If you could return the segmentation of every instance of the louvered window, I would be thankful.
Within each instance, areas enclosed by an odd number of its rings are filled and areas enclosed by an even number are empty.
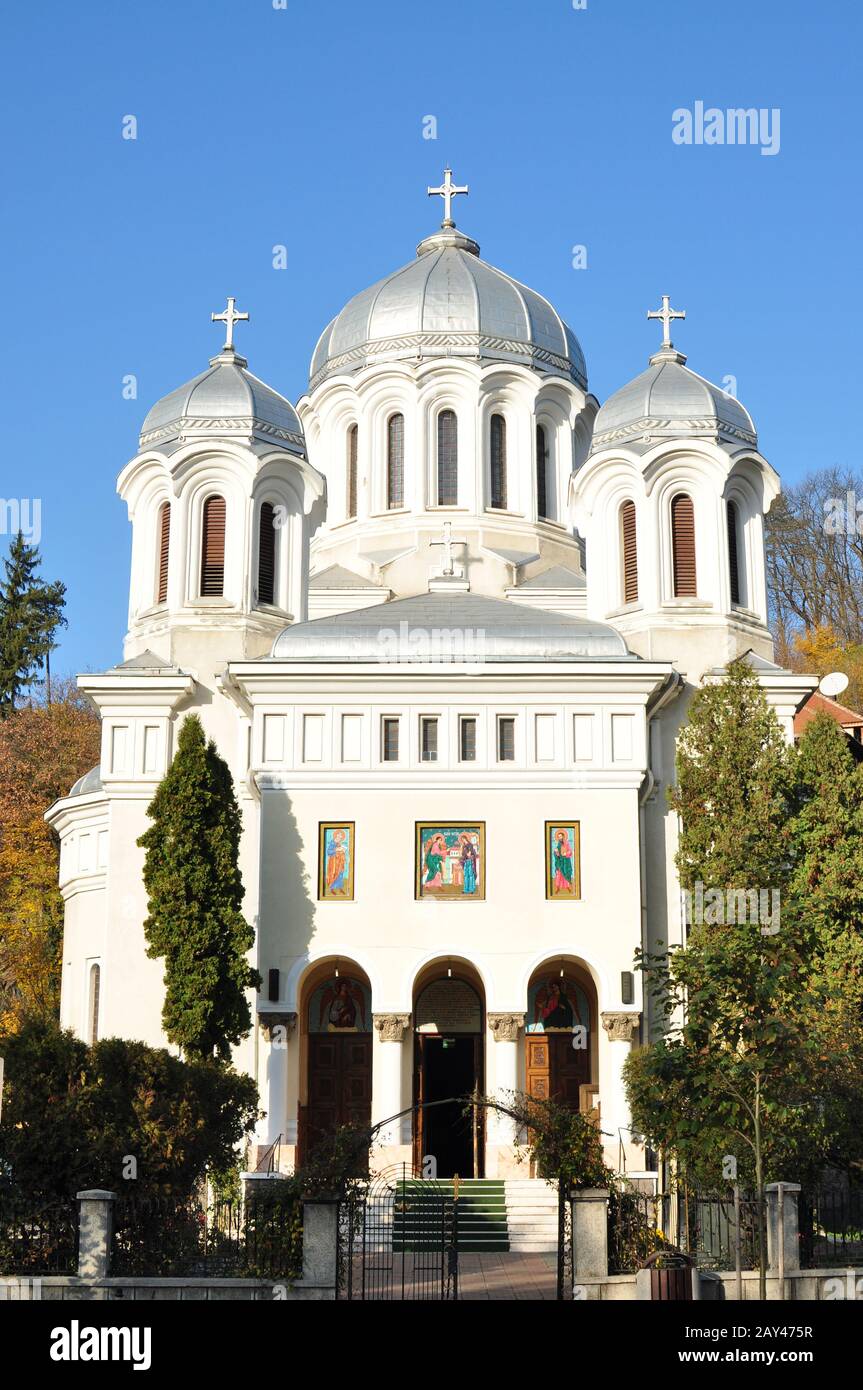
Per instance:
[[[276,543],[275,510],[271,503],[265,502],[261,505],[259,521],[258,593],[258,603],[275,604],[275,571]]]
[[[740,589],[738,510],[734,501],[727,501],[726,508],[729,562],[730,594],[732,604],[741,604]]]
[[[477,722],[475,717],[463,717],[460,721],[460,761],[476,761],[476,730]]]
[[[404,417],[400,413],[390,417],[387,427],[387,505],[390,509],[403,507],[404,503]]]
[[[384,717],[382,724],[382,761],[399,761],[399,719],[395,717]]]
[[[438,753],[438,720],[434,717],[424,717],[421,721],[421,761],[437,761]]]
[[[507,467],[506,444],[506,421],[501,414],[493,414],[490,423],[490,440],[491,504],[493,508],[505,509],[507,505]]]
[[[672,550],[674,597],[695,596],[697,592],[694,511],[692,500],[687,494],[680,493],[673,498],[671,504]]]
[[[91,1046],[98,1041],[99,1033],[100,992],[101,972],[101,967],[97,964],[93,964],[90,970],[89,995],[88,1041]]]
[[[536,429],[536,471],[537,493],[537,508],[538,516],[542,518],[548,516],[547,481],[547,473],[548,451],[546,432],[543,426],[538,425]]]
[[[171,510],[170,503],[166,501],[160,507],[158,517],[158,567],[157,590],[157,603],[161,604],[167,602],[169,552],[170,544],[170,526]]]
[[[441,506],[456,505],[458,500],[458,455],[457,418],[453,410],[443,410],[438,417],[437,470],[437,504]]]
[[[349,520],[357,516],[357,474],[358,452],[358,427],[355,423],[348,431],[347,438],[347,458],[346,465],[347,469],[346,488],[346,515]]]
[[[506,716],[498,718],[498,761],[515,761],[515,717]]]
[[[202,547],[200,592],[202,596],[221,596],[224,592],[224,567],[226,512],[226,505],[223,497],[216,495],[206,498],[203,509],[202,528]]]
[[[620,513],[623,581],[623,600],[625,604],[637,602],[638,596],[636,511],[633,500],[627,500],[622,504]]]

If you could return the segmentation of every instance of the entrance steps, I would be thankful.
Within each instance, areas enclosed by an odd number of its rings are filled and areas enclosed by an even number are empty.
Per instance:
[[[557,1188],[541,1179],[508,1180],[504,1181],[509,1248],[512,1252],[525,1253],[556,1253],[558,1242],[558,1195]]]
[[[507,1208],[503,1180],[485,1179],[460,1179],[458,1209],[458,1250],[463,1253],[506,1253],[510,1248],[507,1227]],[[437,1230],[434,1213],[435,1196],[451,1198],[454,1194],[453,1180],[437,1180],[425,1186],[425,1195],[415,1202],[410,1201],[411,1187],[423,1188],[422,1182],[405,1183],[407,1199],[403,1206],[397,1205],[393,1222],[393,1249],[416,1250],[437,1245]]]

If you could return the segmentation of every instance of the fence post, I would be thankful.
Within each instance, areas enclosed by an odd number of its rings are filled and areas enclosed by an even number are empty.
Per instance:
[[[609,1193],[607,1189],[584,1189],[574,1193],[572,1199],[572,1228],[574,1279],[577,1284],[580,1279],[591,1278],[606,1278],[608,1273],[608,1203]]]
[[[106,1278],[110,1271],[112,1228],[112,1205],[117,1195],[108,1190],[92,1189],[78,1192],[76,1195],[79,1205],[78,1278],[90,1280],[100,1280]]]
[[[800,1267],[798,1198],[801,1190],[800,1183],[773,1183],[766,1185],[765,1192],[767,1203],[767,1242],[769,1271],[779,1277],[798,1271]],[[783,1210],[780,1230],[780,1206]]]
[[[337,1281],[338,1251],[338,1221],[339,1203],[336,1198],[306,1198],[303,1202],[303,1256],[302,1279],[304,1284],[313,1285],[332,1290],[334,1298]]]

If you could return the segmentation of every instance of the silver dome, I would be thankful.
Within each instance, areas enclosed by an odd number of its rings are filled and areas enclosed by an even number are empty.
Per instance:
[[[95,767],[78,779],[73,785],[68,794],[71,797],[84,796],[104,790],[100,772],[100,764]]]
[[[432,663],[521,661],[636,660],[629,652],[622,636],[614,629],[596,621],[539,610],[508,601],[463,594],[430,593],[288,626],[276,639],[271,654],[274,660],[303,662]]]
[[[662,439],[677,438],[706,438],[735,445],[750,444],[757,447],[757,435],[751,416],[736,399],[686,367],[684,354],[666,347],[651,357],[648,369],[611,396],[600,409],[594,421],[592,453],[617,443],[648,446]]]
[[[587,389],[586,363],[578,340],[547,300],[481,259],[477,243],[450,227],[426,238],[418,247],[416,259],[355,296],[328,325],[318,341],[310,366],[310,390],[332,374],[357,372],[369,365],[393,361],[417,362],[431,358],[452,357],[519,363],[542,372],[565,376]]]
[[[140,436],[140,447],[167,450],[196,438],[236,436],[254,439],[306,458],[306,448],[302,426],[291,403],[249,372],[246,360],[229,347],[210,360],[209,369],[159,400],[147,414]]]

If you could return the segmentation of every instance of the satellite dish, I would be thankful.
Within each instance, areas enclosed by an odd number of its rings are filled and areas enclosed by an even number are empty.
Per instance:
[[[849,676],[842,672],[836,671],[828,674],[823,677],[819,683],[819,689],[822,694],[830,698],[834,698],[845,690],[849,683]]]

